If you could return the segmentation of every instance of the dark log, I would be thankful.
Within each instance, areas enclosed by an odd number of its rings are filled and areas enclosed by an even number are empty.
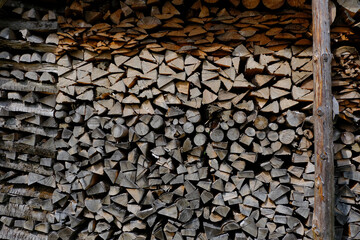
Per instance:
[[[287,2],[290,6],[295,7],[302,7],[306,1],[304,0],[287,0]]]
[[[0,47],[2,48],[20,50],[28,50],[40,52],[48,52],[55,53],[56,47],[56,46],[48,44],[29,43],[29,42],[21,40],[13,40],[9,41],[9,40],[0,39]]]
[[[215,142],[221,142],[224,138],[224,133],[221,129],[217,128],[219,129],[216,129],[210,132],[210,136],[211,140],[213,140]]]
[[[43,106],[40,104],[32,105],[28,105],[22,102],[18,102],[12,101],[14,102],[6,101],[0,101],[0,109],[4,109],[8,111],[21,112],[35,113],[39,115],[50,117],[54,116],[54,110],[51,108]]]
[[[42,63],[33,63],[29,64],[12,62],[13,61],[0,60],[0,66],[1,64],[2,68],[9,69],[19,69],[24,71],[28,71],[45,72],[57,73],[57,66],[56,64]]]
[[[285,2],[285,0],[262,0],[263,4],[268,8],[272,10],[277,9],[278,9],[283,6],[283,5]]]
[[[4,28],[7,27],[11,29],[16,30],[26,29],[32,31],[46,32],[51,31],[57,31],[58,25],[56,21],[30,21],[12,20],[0,20],[0,28]]]
[[[248,9],[252,9],[256,8],[259,5],[260,1],[261,0],[253,0],[255,1],[249,0],[243,0],[241,1],[244,7]]]
[[[39,155],[41,156],[54,158],[55,156],[55,151],[54,151],[51,149],[47,149],[40,147],[35,147],[35,148],[31,146],[22,144],[5,142],[6,141],[0,141],[0,149],[16,152],[29,153],[27,154]]]
[[[36,233],[38,234],[33,233],[29,233],[29,231],[22,230],[18,228],[3,226],[0,231],[0,238],[5,239],[14,239],[18,238],[25,239],[29,239],[27,240],[33,239],[44,240],[48,239],[48,236],[46,234],[42,234]]]

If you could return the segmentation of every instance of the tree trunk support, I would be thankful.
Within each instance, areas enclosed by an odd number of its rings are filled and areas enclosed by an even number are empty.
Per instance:
[[[330,45],[330,27],[329,0],[312,0],[313,27],[313,44],[314,72],[313,70],[315,98],[313,107],[315,142],[315,170],[314,209],[313,220],[312,224],[313,228],[314,239],[329,240],[333,240],[335,235],[334,226],[334,164],[333,141],[333,118],[331,82],[331,63],[332,57]]]

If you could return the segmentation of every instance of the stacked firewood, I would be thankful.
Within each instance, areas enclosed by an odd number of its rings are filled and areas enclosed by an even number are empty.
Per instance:
[[[337,183],[336,181],[337,192],[335,205],[336,223],[338,226],[336,230],[338,236],[346,236],[351,239],[360,239],[360,231],[359,218],[360,214],[359,203],[359,184],[360,180],[359,169],[360,148],[359,150],[360,138],[359,126],[360,116],[359,110],[360,94],[358,83],[360,76],[360,58],[359,54],[360,26],[360,6],[359,1],[347,1],[337,0],[336,3],[339,17],[335,21],[332,27],[331,33],[334,59],[332,64],[333,78],[333,93],[337,100],[334,105],[335,110],[334,117],[335,127],[334,131],[336,171]]]
[[[359,1],[355,0],[343,1],[345,0],[337,0],[338,8],[341,15],[341,20],[345,22],[348,25],[358,29],[360,28],[360,5]]]
[[[56,85],[57,77],[57,71],[55,51],[58,43],[57,28],[57,18],[54,12],[49,10],[39,11],[33,8],[4,6],[1,10],[0,33],[0,168],[0,239],[47,239],[47,235],[50,231],[50,224],[55,222],[53,213],[52,193],[56,186],[56,182],[52,168],[56,154],[55,139],[58,134],[58,125],[54,117],[54,111],[57,89]]]
[[[61,31],[58,38],[55,12],[23,7],[4,7],[10,20],[0,20],[0,156],[0,239],[251,239],[311,239],[314,178],[312,108],[313,99],[310,3],[303,0],[231,0],[227,1],[205,0],[193,1],[127,0],[123,1],[69,1],[63,17],[57,17]],[[353,47],[346,46],[335,49],[333,63],[334,110],[337,190],[336,209],[337,237],[346,236],[352,239],[360,239],[358,196],[359,180],[359,96],[358,86],[360,63],[358,51]],[[348,37],[344,27],[334,26],[332,33],[337,44]],[[345,1],[337,1],[336,6],[344,5]]]
[[[360,176],[359,169],[360,149],[359,145],[360,141],[359,122],[360,124],[359,111],[360,95],[358,86],[358,82],[360,78],[360,59],[358,51],[355,47],[349,46],[342,46],[334,50],[333,73],[333,91],[337,101],[337,105],[335,114],[339,114],[335,118],[336,123],[334,131],[336,171],[337,182],[336,215],[336,219],[339,226],[338,230],[340,234],[343,230],[343,235],[353,239],[360,239],[360,226],[358,225],[360,213],[359,204],[359,193]]]
[[[331,38],[334,44],[338,45],[340,43],[345,46],[351,44],[358,45],[360,38],[360,2],[357,0],[336,0],[332,5],[332,12],[337,12],[337,16],[332,26],[331,31]]]
[[[121,1],[119,6],[106,2],[100,5],[74,1],[65,9],[65,17],[58,20],[61,28],[58,51],[59,93],[56,99],[55,116],[61,124],[61,136],[56,143],[58,153],[54,169],[58,186],[51,197],[57,211],[51,234],[52,239],[67,239],[71,237],[82,239],[271,239],[310,239],[313,201],[313,136],[311,116],[313,95],[312,88],[312,53],[309,29],[311,18],[310,12],[295,9],[268,14],[246,10],[242,2],[237,8],[207,1],[192,2],[189,6],[179,1]]]
[[[200,1],[191,4],[180,1],[147,1],[152,3],[147,4],[143,1],[121,1],[119,6],[106,2],[100,6],[96,4],[91,4],[74,1],[66,8],[65,13],[67,17],[59,20],[60,27],[66,30],[61,34],[60,45],[58,50],[60,55],[70,50],[85,49],[89,51],[86,55],[86,59],[92,58],[91,53],[103,53],[99,58],[108,59],[110,54],[120,54],[130,56],[138,54],[143,47],[153,52],[161,52],[165,50],[175,51],[179,53],[187,53],[199,57],[229,55],[237,45],[243,42],[249,45],[265,46],[270,49],[276,51],[293,46],[311,45],[308,32],[311,21],[311,12],[304,10],[298,11],[289,9],[276,13],[261,14],[260,12],[250,11],[243,7],[234,8],[230,5],[226,8]]]

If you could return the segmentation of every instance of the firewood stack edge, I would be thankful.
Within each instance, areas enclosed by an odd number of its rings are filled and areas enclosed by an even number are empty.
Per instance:
[[[1,9],[0,32],[0,170],[0,239],[34,239],[45,240],[52,229],[51,224],[55,222],[55,210],[52,199],[53,193],[57,186],[53,169],[57,153],[55,143],[59,130],[59,125],[54,115],[58,90],[56,86],[57,80],[56,50],[58,43],[58,27],[56,14],[52,9],[36,8],[27,4],[23,5],[14,4],[18,6],[5,6]]]

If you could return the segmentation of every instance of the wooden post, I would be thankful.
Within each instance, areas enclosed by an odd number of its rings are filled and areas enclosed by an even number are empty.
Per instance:
[[[334,239],[335,232],[334,229],[334,185],[333,140],[333,118],[332,105],[331,80],[331,62],[332,56],[330,46],[330,27],[329,0],[313,0],[312,4],[313,22],[313,46],[314,68],[313,74],[314,78],[314,88],[315,96],[313,109],[314,119],[315,147],[315,161],[316,165],[315,174],[314,212],[313,219],[313,229],[314,239],[329,240]]]

